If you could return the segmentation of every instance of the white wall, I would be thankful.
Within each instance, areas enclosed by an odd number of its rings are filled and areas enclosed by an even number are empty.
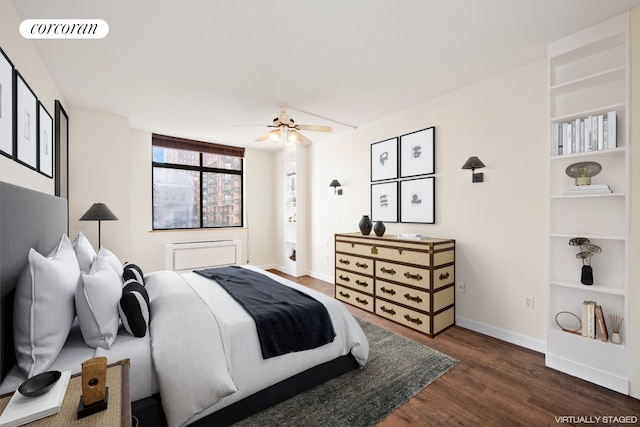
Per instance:
[[[360,215],[370,213],[370,144],[431,126],[436,128],[436,224],[387,224],[387,233],[409,232],[456,239],[456,280],[466,282],[466,293],[457,293],[456,312],[458,323],[489,332],[543,351],[546,338],[547,226],[548,152],[546,78],[546,61],[542,59],[369,124],[358,129],[311,146],[311,252],[310,269],[314,276],[331,280],[333,276],[333,233],[358,231]],[[478,156],[485,164],[483,183],[471,183],[471,171],[460,169],[469,156]],[[328,185],[334,177],[343,184],[344,196],[335,196]],[[523,308],[523,295],[533,296],[536,302],[533,310]]]
[[[43,64],[39,55],[31,41],[21,37],[17,30],[21,21],[18,17],[10,2],[0,1],[0,46],[24,78],[51,116],[55,118],[55,99],[60,100],[64,104],[62,97]],[[54,180],[43,175],[18,163],[7,157],[0,155],[0,180],[50,194],[54,194]]]

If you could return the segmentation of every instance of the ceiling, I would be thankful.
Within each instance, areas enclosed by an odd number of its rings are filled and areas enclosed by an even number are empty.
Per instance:
[[[38,52],[68,106],[88,108],[128,117],[133,129],[226,144],[271,149],[281,146],[267,141],[256,143],[252,140],[263,134],[283,103],[297,109],[288,111],[298,124],[330,125],[339,133],[353,128],[296,111],[300,110],[353,126],[359,126],[546,55],[546,43],[640,5],[640,0],[355,0],[184,0],[117,0],[99,1],[77,0],[11,0],[19,18],[104,19],[109,25],[109,35],[102,40],[34,40]],[[326,133],[303,132],[317,144],[327,137]],[[233,126],[264,123],[265,127]]]

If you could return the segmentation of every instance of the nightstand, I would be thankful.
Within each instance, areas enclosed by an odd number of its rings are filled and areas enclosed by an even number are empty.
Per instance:
[[[79,401],[81,394],[81,377],[79,373],[71,377],[60,412],[25,425],[32,427],[71,427],[110,427],[114,426],[131,427],[132,422],[129,381],[129,371],[130,365],[129,358],[108,366],[107,371],[107,386],[109,390],[109,396],[108,409],[78,420],[76,416]],[[4,410],[10,399],[12,393],[4,395],[0,398],[0,413]]]

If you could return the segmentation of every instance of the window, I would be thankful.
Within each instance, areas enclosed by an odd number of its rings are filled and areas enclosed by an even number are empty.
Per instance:
[[[244,148],[233,147],[152,134],[153,230],[205,228],[236,227],[243,227],[243,166]]]

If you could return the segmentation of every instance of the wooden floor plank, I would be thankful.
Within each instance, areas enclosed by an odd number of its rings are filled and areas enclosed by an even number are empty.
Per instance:
[[[596,417],[616,417],[627,416],[636,417],[635,425],[640,425],[640,400],[635,399],[548,368],[543,364],[545,355],[456,326],[450,328],[432,339],[422,334],[354,307],[346,305],[352,314],[428,346],[458,359],[460,363],[378,424],[378,427],[437,426],[529,426],[592,425]],[[295,278],[273,270],[273,272],[331,296],[334,292],[333,284],[306,276]],[[628,418],[618,420],[607,425],[629,426]],[[557,417],[574,417],[567,423],[558,422]]]

